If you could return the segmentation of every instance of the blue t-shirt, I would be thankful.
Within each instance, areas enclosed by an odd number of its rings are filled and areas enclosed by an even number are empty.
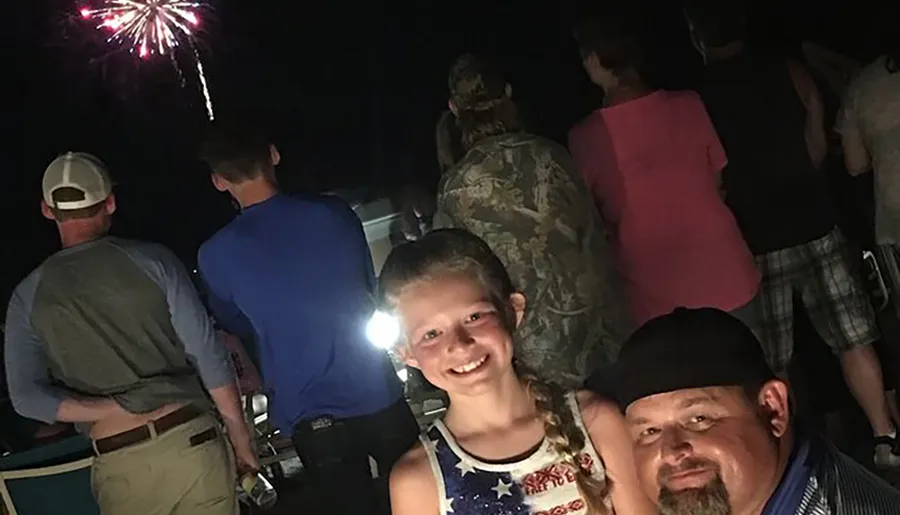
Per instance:
[[[365,337],[365,327],[375,307],[375,281],[371,257],[361,223],[347,203],[335,197],[293,197],[280,194],[248,208],[199,248],[199,268],[208,288],[210,308],[223,328],[242,338],[256,337],[262,376],[270,399],[270,414],[278,428],[289,432],[298,421],[325,415],[341,418],[371,414],[401,399],[402,389],[385,353],[374,347]]]

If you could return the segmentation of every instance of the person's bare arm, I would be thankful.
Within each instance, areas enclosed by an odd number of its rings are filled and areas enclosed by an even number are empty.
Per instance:
[[[605,464],[607,480],[610,481],[610,495],[615,513],[626,515],[656,515],[658,510],[646,495],[641,487],[634,458],[633,443],[625,425],[624,418],[615,404],[590,392],[580,392],[578,398],[587,431],[596,450]]]
[[[837,118],[836,131],[840,134],[846,169],[853,176],[861,175],[870,169],[870,155],[864,139],[859,117],[860,113],[857,103],[859,93],[854,82],[848,89],[843,99],[840,111]]]
[[[226,427],[235,452],[239,470],[244,471],[257,471],[259,467],[258,458],[250,443],[250,436],[245,422],[239,394],[236,384],[232,382],[224,386],[210,389],[209,393],[221,416]]]
[[[696,108],[698,113],[696,117],[698,126],[696,130],[696,135],[706,142],[708,171],[716,176],[717,187],[721,198],[725,199],[727,195],[723,180],[723,172],[728,163],[728,159],[723,145],[709,113],[702,99],[697,94],[696,99]]]
[[[234,370],[226,346],[217,339],[210,319],[194,287],[186,268],[170,250],[158,245],[148,245],[143,248],[143,255],[152,259],[153,265],[146,265],[150,271],[156,271],[164,288],[172,325],[183,345],[186,356],[196,370],[226,425],[240,471],[259,470],[258,458],[253,450],[244,418]]]
[[[60,422],[79,423],[91,423],[106,419],[118,415],[127,413],[116,401],[110,398],[84,399],[77,399],[72,397],[68,397],[63,399],[59,405],[56,416],[56,421]]]
[[[854,176],[860,175],[866,172],[870,169],[870,156],[861,135],[858,130],[850,130],[843,133],[841,138],[844,156],[845,165],[849,173]]]
[[[440,512],[437,483],[428,461],[427,455],[422,445],[418,444],[404,455],[394,466],[390,475],[390,494],[391,514],[396,515],[434,515]]]
[[[806,110],[806,119],[805,136],[808,153],[813,164],[816,168],[820,167],[827,156],[828,146],[824,120],[824,105],[819,91],[810,73],[801,65],[791,60],[788,65],[795,89]]]

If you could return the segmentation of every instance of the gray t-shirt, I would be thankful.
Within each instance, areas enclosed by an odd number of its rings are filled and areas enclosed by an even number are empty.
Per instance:
[[[191,403],[206,407],[210,403],[203,390],[221,387],[235,380],[227,350],[216,339],[212,325],[184,267],[173,253],[160,245],[108,237],[59,251],[49,258],[17,286],[10,301],[6,319],[5,362],[11,400],[17,412],[27,417],[49,423],[54,423],[59,405],[67,397],[112,397],[126,410],[133,413],[147,413],[172,403]]]
[[[886,66],[886,57],[881,57],[863,69],[848,88],[837,121],[836,130],[843,135],[854,135],[863,141],[870,156],[875,175],[876,240],[880,244],[900,244],[900,73],[890,73]]]

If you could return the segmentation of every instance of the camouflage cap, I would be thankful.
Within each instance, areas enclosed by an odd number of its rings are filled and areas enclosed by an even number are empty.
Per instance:
[[[469,54],[464,54],[457,59],[450,69],[448,82],[450,93],[450,99],[459,110],[479,111],[488,110],[507,99],[506,89],[507,83],[500,69],[488,60]]]

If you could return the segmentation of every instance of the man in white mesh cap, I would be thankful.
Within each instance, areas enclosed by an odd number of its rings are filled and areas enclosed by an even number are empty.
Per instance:
[[[214,331],[185,268],[171,251],[157,244],[119,239],[108,235],[116,203],[107,169],[97,157],[82,153],[67,153],[54,160],[44,173],[42,212],[58,226],[63,249],[51,256],[18,285],[10,301],[6,321],[5,363],[12,403],[22,416],[46,422],[72,422],[90,436],[97,456],[92,473],[94,494],[104,515],[148,513],[165,514],[237,515],[235,472],[227,441],[213,413],[213,403],[223,418],[241,471],[255,471],[259,466],[250,444],[226,348],[216,342]]]
[[[114,212],[114,198],[112,194],[112,183],[104,164],[92,154],[70,152],[55,159],[46,170],[42,182],[44,201],[47,207],[63,211],[68,211],[70,215],[75,215],[74,211],[94,207],[94,212],[102,211],[101,203],[105,202]],[[81,216],[67,216],[68,219],[89,217]]]

